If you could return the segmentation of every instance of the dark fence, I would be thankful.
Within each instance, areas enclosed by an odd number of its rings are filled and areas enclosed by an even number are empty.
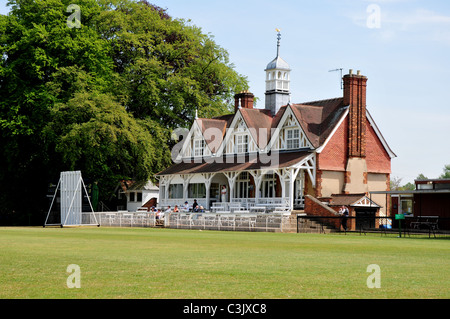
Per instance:
[[[315,216],[303,214],[297,215],[297,233],[345,233],[349,232],[362,234],[373,233],[378,233],[381,235],[387,235],[391,234],[398,237],[419,236],[426,236],[430,238],[445,237],[450,238],[450,218],[444,218],[435,216],[405,217],[405,219],[397,220],[395,218],[371,216],[349,216],[346,221],[340,216]]]

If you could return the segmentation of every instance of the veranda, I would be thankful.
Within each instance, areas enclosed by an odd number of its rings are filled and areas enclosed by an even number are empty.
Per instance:
[[[272,211],[279,207],[292,210],[304,208],[304,196],[306,188],[311,189],[315,187],[315,153],[302,152],[301,154],[293,153],[279,157],[276,165],[263,167],[260,163],[247,162],[243,164],[219,165],[215,163],[211,164],[182,163],[174,166],[173,171],[169,170],[158,176],[159,180],[159,206],[163,208],[176,206],[183,207],[186,200],[191,207],[195,199],[206,211],[224,211],[231,212],[236,209],[250,211],[256,207],[264,207],[266,211]],[[226,196],[222,196],[222,187],[226,188]]]

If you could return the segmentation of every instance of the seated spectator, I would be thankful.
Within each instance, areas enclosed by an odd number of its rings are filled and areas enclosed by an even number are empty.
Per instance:
[[[164,212],[161,212],[161,211],[159,208],[156,214],[156,219],[162,220],[163,218],[164,220]]]
[[[179,212],[179,210],[178,205],[175,205],[173,212]]]
[[[171,206],[169,205],[166,210],[165,213],[171,213],[172,211]]]
[[[195,198],[193,204],[192,208],[194,212],[198,212],[199,210],[199,206],[196,199]]]

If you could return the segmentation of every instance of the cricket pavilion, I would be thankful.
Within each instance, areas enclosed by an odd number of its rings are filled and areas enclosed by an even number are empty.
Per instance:
[[[187,202],[192,205],[194,199],[208,211],[219,205],[223,211],[237,205],[246,209],[257,206],[274,207],[285,207],[290,210],[305,209],[305,197],[312,197],[319,200],[337,195],[342,196],[360,194],[358,209],[364,208],[364,204],[372,209],[376,207],[377,214],[388,211],[388,202],[383,195],[367,197],[368,192],[389,190],[392,158],[396,156],[386,142],[366,106],[366,91],[367,77],[351,70],[343,78],[343,97],[300,103],[290,103],[290,66],[281,58],[278,39],[277,57],[266,66],[265,108],[254,108],[254,95],[247,91],[235,94],[235,113],[213,118],[196,118],[179,147],[173,165],[157,174],[159,181],[159,206],[173,206]]]

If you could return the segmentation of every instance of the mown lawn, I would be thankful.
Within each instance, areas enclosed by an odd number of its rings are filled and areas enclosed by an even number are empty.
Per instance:
[[[342,235],[261,233],[132,228],[75,228],[5,227],[0,229],[0,298],[93,298],[97,299],[132,298],[196,299],[223,298],[257,299],[343,298],[450,298],[450,274],[448,268],[450,257],[450,243],[449,239],[407,238],[383,237],[379,235]],[[381,288],[367,288],[367,278],[372,274],[366,270],[371,263],[380,266]],[[80,266],[80,288],[68,288],[67,279],[70,274],[65,271],[70,263]]]

